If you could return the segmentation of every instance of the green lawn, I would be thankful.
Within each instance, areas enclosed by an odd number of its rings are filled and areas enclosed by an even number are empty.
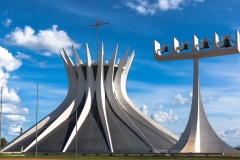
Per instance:
[[[125,154],[119,155],[78,155],[77,159],[75,155],[38,155],[38,157],[37,158],[33,155],[25,154],[27,155],[0,155],[0,159],[43,159],[47,160],[48,159],[71,160],[75,159],[84,160],[124,160],[122,159],[137,160],[141,159],[154,160],[158,159],[165,160],[183,160],[187,159],[196,160],[205,160],[203,159],[212,160],[225,160],[240,159],[240,155],[238,154],[234,155],[234,154],[222,156],[220,155],[213,155],[207,156],[207,157],[202,155],[200,156],[191,155],[185,156],[187,155],[175,156],[170,156],[172,155],[165,156],[150,154],[144,155],[142,156],[138,154],[139,155],[123,155]]]

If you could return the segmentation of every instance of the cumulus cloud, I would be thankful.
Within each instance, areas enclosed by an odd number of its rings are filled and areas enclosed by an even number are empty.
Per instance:
[[[135,1],[126,1],[125,4],[127,6],[134,10],[135,10],[141,14],[145,15],[148,14],[154,14],[156,12],[157,4],[149,4],[147,0],[139,0]]]
[[[141,105],[143,106],[139,109],[146,115],[148,115],[148,107],[146,105]]]
[[[179,6],[186,3],[185,0],[159,0],[152,3],[148,3],[150,2],[146,0],[126,0],[122,3],[128,7],[129,7],[134,10],[141,14],[145,15],[150,14],[152,15],[156,13],[159,9],[161,11],[174,10],[179,10],[183,9]],[[193,1],[200,2],[204,2],[204,0],[195,0]]]
[[[20,130],[23,124],[23,123],[28,122],[30,121],[28,120],[23,116],[21,115],[4,115],[3,118],[3,124],[5,124],[4,127],[6,130],[4,131],[8,134],[6,135],[12,136],[16,136],[20,134]]]
[[[0,68],[2,69],[6,69],[8,71],[12,71],[18,69],[22,64],[22,62],[18,59],[17,59],[9,52],[4,47],[3,49],[0,45]]]
[[[16,104],[8,103],[4,103],[3,106],[2,110],[3,114],[29,114],[29,110],[26,108],[21,108],[15,105]]]
[[[174,115],[172,111],[170,108],[168,112],[160,111],[160,110],[153,114],[152,117],[154,120],[160,123],[173,123],[178,120],[178,117],[175,113]]]
[[[230,127],[217,133],[221,139],[222,138],[225,142],[226,140],[230,145],[235,146],[239,145],[240,133],[240,126],[233,126],[235,127]]]
[[[3,69],[0,69],[0,86],[3,87],[6,85],[7,81],[7,80],[10,76],[9,73],[3,71]],[[0,53],[0,55],[1,55],[1,54]]]
[[[158,108],[160,109],[151,115],[151,116],[156,122],[161,123],[173,123],[177,121],[178,120],[178,116],[175,114],[173,112],[170,108],[168,112],[166,112],[162,111],[162,107],[163,109],[162,105]]]
[[[21,125],[13,124],[15,125],[10,125],[7,132],[9,136],[10,135],[12,136],[16,136],[20,135],[20,131],[22,127]]]
[[[14,129],[16,129],[16,125],[19,126],[28,121],[23,114],[29,114],[29,110],[26,108],[20,108],[21,100],[17,93],[17,87],[16,89],[12,88],[9,88],[7,84],[9,78],[11,78],[16,80],[20,77],[14,76],[10,76],[10,72],[12,72],[18,69],[22,64],[21,58],[19,57],[15,57],[9,52],[4,47],[3,49],[0,45],[0,87],[3,87],[2,90],[3,103],[2,110],[3,115],[2,119],[4,126],[3,131],[10,135],[15,134]]]
[[[8,87],[6,86],[4,87],[3,88],[3,92],[4,98],[3,96],[4,100],[3,98],[4,103],[10,103],[17,104],[21,102],[19,101],[21,101],[19,96],[17,95],[16,90],[12,89],[14,88],[8,89]]]
[[[178,94],[174,96],[171,102],[172,105],[180,105],[191,104],[191,98],[185,98],[180,94]]]
[[[165,11],[170,9],[174,9],[172,10],[177,9],[181,9],[179,6],[184,3],[184,0],[158,0],[158,6],[160,10]]]
[[[23,124],[25,122],[29,122],[29,120],[27,120],[24,116],[20,115],[5,115],[3,116],[5,119],[5,124],[7,122],[11,122],[16,123],[17,122],[19,124]]]
[[[8,18],[2,23],[5,27],[9,27],[11,25],[12,21],[12,20]]]
[[[6,35],[4,39],[5,43],[9,45],[18,46],[26,48],[30,50],[36,51],[36,52],[46,56],[50,56],[54,54],[58,54],[62,47],[66,49],[69,55],[70,53],[71,55],[71,51],[70,47],[74,44],[75,48],[79,48],[80,46],[81,45],[75,42],[68,36],[66,32],[62,30],[58,30],[58,26],[53,24],[52,28],[44,30],[39,30],[38,33],[35,33],[35,30],[29,26],[25,26],[24,29],[17,27],[10,33]]]

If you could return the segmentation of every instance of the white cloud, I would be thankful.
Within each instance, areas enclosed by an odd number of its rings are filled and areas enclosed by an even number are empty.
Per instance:
[[[2,111],[4,115],[5,113],[8,114],[29,114],[29,110],[26,108],[20,108],[14,104],[10,103],[4,103],[3,106]]]
[[[10,125],[8,129],[8,133],[7,131],[8,135],[15,136],[16,136],[20,135],[20,131],[22,126],[20,125],[19,125],[13,124],[15,125]]]
[[[2,24],[6,27],[9,27],[11,25],[12,21],[11,19],[7,18],[6,21],[5,20]]]
[[[156,12],[157,6],[156,4],[149,4],[147,0],[136,0],[138,1],[133,2],[135,1],[126,1],[125,4],[127,6],[134,10],[135,10],[141,14],[145,15],[148,14],[154,14]]]
[[[191,98],[185,98],[180,94],[178,94],[174,96],[171,102],[172,105],[180,105],[191,104]]]
[[[176,9],[181,9],[179,6],[184,3],[184,0],[158,0],[158,5],[160,10],[165,11],[171,9],[175,10]]]
[[[3,128],[5,128],[5,133],[6,131],[7,135],[12,136],[16,136],[20,134],[20,128],[22,127],[23,123],[28,122],[30,121],[28,120],[23,116],[21,115],[4,115],[3,118],[3,124],[4,124]]]
[[[233,126],[235,127],[230,127],[217,133],[221,139],[222,138],[225,142],[226,141],[231,145],[235,147],[235,146],[239,146],[240,144],[239,145],[240,133],[240,126]]]
[[[43,55],[50,56],[53,54],[58,54],[62,47],[66,49],[68,54],[71,54],[71,47],[73,44],[75,48],[79,48],[81,44],[78,44],[72,40],[70,38],[65,31],[61,30],[58,30],[58,26],[53,24],[52,28],[44,30],[39,30],[39,32],[35,34],[35,30],[29,26],[25,26],[25,28],[23,29],[16,27],[11,33],[6,35],[4,41],[5,39],[5,43],[9,45],[13,45],[23,47],[37,52]]]
[[[22,63],[18,58],[17,60],[14,56],[13,58],[13,55],[4,48],[3,49],[0,45],[0,66],[1,70],[3,68],[7,70],[8,71],[12,71],[18,69],[22,64]]]
[[[162,107],[163,108],[161,104],[159,110],[152,114],[152,116],[151,116],[156,122],[161,123],[173,123],[177,121],[178,120],[178,116],[175,114],[173,114],[173,112],[170,108],[168,112],[166,112],[162,111]]]
[[[0,87],[5,87],[7,82],[7,80],[10,76],[8,72],[4,72],[3,69],[0,69]]]
[[[185,0],[158,0],[152,3],[148,3],[150,2],[146,0],[126,0],[122,3],[127,6],[141,14],[145,15],[149,14],[153,15],[154,14],[159,10],[161,11],[174,10],[179,10],[183,9],[179,6],[186,4]],[[195,0],[193,1],[200,2],[204,2],[204,0]]]
[[[3,119],[4,128],[6,128],[5,133],[6,131],[7,135],[14,136],[16,136],[20,134],[20,130],[23,124],[23,123],[28,122],[30,121],[28,120],[23,116],[21,115],[5,115],[4,114]]]
[[[148,107],[146,105],[141,105],[143,106],[139,109],[146,115],[148,115]]]
[[[21,115],[5,115],[3,116],[4,118],[4,123],[8,122],[6,123],[12,123],[23,124],[25,122],[29,122],[29,120],[25,119],[27,118]]]
[[[10,103],[17,104],[21,102],[19,101],[21,101],[19,96],[17,95],[16,90],[12,89],[14,88],[8,89],[7,87],[3,87],[3,102],[6,103]]]
[[[18,56],[14,57],[9,51],[4,48],[3,49],[0,45],[0,87],[4,87],[2,89],[2,96],[3,104],[2,109],[3,115],[2,120],[4,125],[3,128],[3,132],[7,133],[9,135],[13,135],[16,131],[17,126],[21,125],[26,122],[28,122],[28,120],[21,114],[29,114],[29,110],[26,108],[20,108],[21,100],[17,93],[18,88],[14,89],[15,88],[9,88],[7,84],[9,78],[11,78],[18,81],[19,77],[17,76],[10,76],[10,72],[12,72],[18,69],[19,69],[22,64],[21,60],[25,57],[26,59],[27,57],[22,55],[22,57]]]
[[[20,102],[20,99],[16,92],[13,88],[9,89],[7,86],[7,81],[9,77],[10,79],[10,74],[9,72],[13,71],[19,68],[22,64],[22,62],[18,59],[12,56],[12,54],[5,49],[0,46],[0,86],[3,87],[3,99],[4,103],[8,102],[15,103],[15,104]],[[5,72],[4,70],[5,68]]]

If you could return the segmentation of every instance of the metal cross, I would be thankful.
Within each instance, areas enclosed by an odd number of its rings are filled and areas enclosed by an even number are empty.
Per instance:
[[[109,24],[109,22],[101,22],[98,18],[98,14],[97,16],[96,22],[97,23],[88,25],[85,27],[89,27],[94,26],[96,29],[96,53],[97,63],[98,61],[98,28],[100,25]]]

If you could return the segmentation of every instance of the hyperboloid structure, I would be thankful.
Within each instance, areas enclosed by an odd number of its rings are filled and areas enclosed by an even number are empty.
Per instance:
[[[167,151],[172,152],[181,152],[204,153],[240,153],[239,151],[231,147],[222,140],[215,132],[211,126],[207,118],[204,110],[202,101],[201,97],[199,80],[198,67],[198,59],[203,58],[233,54],[236,54],[240,52],[240,43],[239,32],[235,30],[235,41],[232,40],[230,35],[226,35],[222,37],[220,42],[218,35],[214,32],[214,42],[211,44],[209,38],[204,38],[199,44],[197,36],[193,35],[193,41],[191,50],[188,42],[183,42],[180,46],[178,40],[173,37],[173,45],[171,53],[169,50],[169,46],[165,45],[161,48],[159,43],[156,41],[154,41],[154,58],[159,61],[176,60],[193,59],[193,64],[194,68],[193,73],[193,92],[191,108],[189,119],[186,127],[179,140],[172,148]]]
[[[77,151],[79,153],[134,153],[159,152],[170,149],[175,144],[178,139],[177,137],[141,112],[131,101],[127,95],[126,88],[126,81],[128,72],[134,56],[134,51],[127,60],[127,49],[118,65],[115,61],[118,45],[114,51],[110,63],[104,63],[103,56],[104,54],[103,43],[100,56],[97,62],[92,61],[87,43],[86,46],[86,65],[79,59],[74,47],[73,50],[76,62],[75,66],[63,48],[63,53],[59,52],[65,66],[68,78],[68,92],[66,97],[62,103],[51,113],[40,121],[37,125],[38,132],[35,125],[2,149],[3,152],[7,152],[20,151],[22,147],[24,152],[35,152],[36,145],[38,152],[65,152],[72,153]]]

